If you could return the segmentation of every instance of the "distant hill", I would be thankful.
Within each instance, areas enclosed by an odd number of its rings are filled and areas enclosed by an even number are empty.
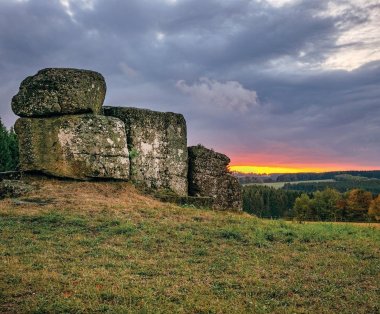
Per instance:
[[[331,188],[336,190],[342,193],[349,191],[353,189],[360,189],[368,191],[375,195],[380,194],[380,179],[369,179],[365,180],[348,180],[325,182],[327,181],[309,181],[294,183],[285,183],[283,190],[297,191],[308,192],[322,191],[327,188]]]
[[[233,175],[236,176],[241,184],[254,183],[282,182],[304,181],[317,180],[330,180],[328,179],[340,180],[344,179],[346,180],[349,178],[358,180],[369,179],[380,179],[380,170],[360,171],[362,170],[353,170],[351,171],[336,171],[320,173],[310,172],[305,173],[271,174],[245,174],[234,172]]]
[[[278,175],[276,181],[279,182],[302,181],[315,180],[320,180],[335,179],[335,176],[340,175],[345,175],[358,176],[362,177],[380,179],[380,170],[362,171],[357,171],[338,171],[319,173],[302,173],[286,174]]]

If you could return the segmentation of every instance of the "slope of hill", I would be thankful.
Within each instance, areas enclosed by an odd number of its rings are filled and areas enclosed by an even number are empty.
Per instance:
[[[379,311],[380,230],[372,227],[322,223],[300,225],[286,222],[261,220],[243,213],[231,213],[180,207],[162,203],[141,194],[128,183],[71,182],[54,180],[39,180],[34,183],[39,189],[20,200],[0,200],[0,313],[61,313],[109,312],[124,313],[242,313],[246,312],[263,313],[353,313],[374,313]]]

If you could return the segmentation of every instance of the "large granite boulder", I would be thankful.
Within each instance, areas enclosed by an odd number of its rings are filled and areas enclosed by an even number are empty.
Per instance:
[[[79,179],[101,178],[124,179],[129,179],[129,160],[124,123],[116,118],[88,114],[86,115],[75,115],[45,118],[21,118],[15,122],[15,130],[19,138],[21,171],[35,171],[60,177]]]
[[[160,112],[144,109],[121,107],[104,107],[104,111],[105,115],[119,118],[125,123],[128,145],[131,155],[131,179],[136,182],[155,190],[170,190],[179,195],[186,196],[188,191],[187,176],[188,165],[187,144],[187,135],[186,122],[183,115],[167,112]]]
[[[188,179],[189,183],[189,195],[200,197],[210,197],[214,198],[213,209],[242,210],[242,196],[241,187],[237,179],[230,174],[227,169],[230,159],[225,155],[206,148],[200,145],[196,146],[188,147],[189,165]]]
[[[93,71],[64,68],[47,68],[39,71],[36,75],[27,77],[21,84],[18,94],[13,97],[12,102],[12,108],[15,114],[24,117],[38,117],[70,114],[89,113],[100,114],[105,96],[106,90],[106,84],[103,76],[99,73]]]

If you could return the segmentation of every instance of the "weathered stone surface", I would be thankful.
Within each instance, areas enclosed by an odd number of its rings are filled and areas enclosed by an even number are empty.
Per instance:
[[[126,129],[128,146],[131,153],[131,179],[148,187],[154,189],[167,189],[184,196],[187,195],[188,186],[187,183],[187,172],[188,166],[187,157],[187,135],[186,122],[182,114],[160,112],[144,109],[121,107],[104,107],[104,115],[118,117],[125,123]]]
[[[68,114],[89,113],[100,114],[105,96],[106,92],[106,84],[103,76],[99,73],[93,71],[63,68],[47,68],[39,71],[36,75],[27,77],[21,84],[18,94],[13,97],[12,102],[12,108],[15,114],[24,117],[38,117]]]
[[[34,189],[33,186],[18,180],[4,180],[0,182],[0,199],[8,197],[19,197],[26,194],[30,192]]]
[[[214,198],[210,197],[206,197],[184,196],[170,195],[162,194],[158,194],[154,196],[160,200],[160,201],[165,202],[177,204],[182,206],[186,206],[198,208],[213,208]]]
[[[15,130],[19,137],[20,149],[20,163],[22,171],[36,171],[55,176],[79,179],[100,178],[129,179],[129,159],[124,124],[120,119],[88,114],[86,115],[75,115],[45,118],[22,118],[16,121]]]
[[[227,167],[230,161],[228,157],[222,154],[215,152],[200,145],[196,146],[188,147],[189,165],[188,179],[189,181],[189,195],[201,197],[214,197],[213,209],[219,209],[242,210],[242,198],[241,187],[237,179],[228,173]]]

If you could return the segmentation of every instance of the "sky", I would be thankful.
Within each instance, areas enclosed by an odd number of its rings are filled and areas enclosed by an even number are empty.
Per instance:
[[[130,106],[183,113],[187,121],[189,145],[201,144],[230,156],[233,170],[267,172],[319,171],[361,169],[380,169],[380,0],[194,0],[0,0],[0,117],[9,128],[17,118],[11,111],[10,104],[12,96],[17,93],[20,83],[26,76],[33,75],[40,69],[50,67],[69,67],[95,70],[104,74],[107,84],[106,105]]]

